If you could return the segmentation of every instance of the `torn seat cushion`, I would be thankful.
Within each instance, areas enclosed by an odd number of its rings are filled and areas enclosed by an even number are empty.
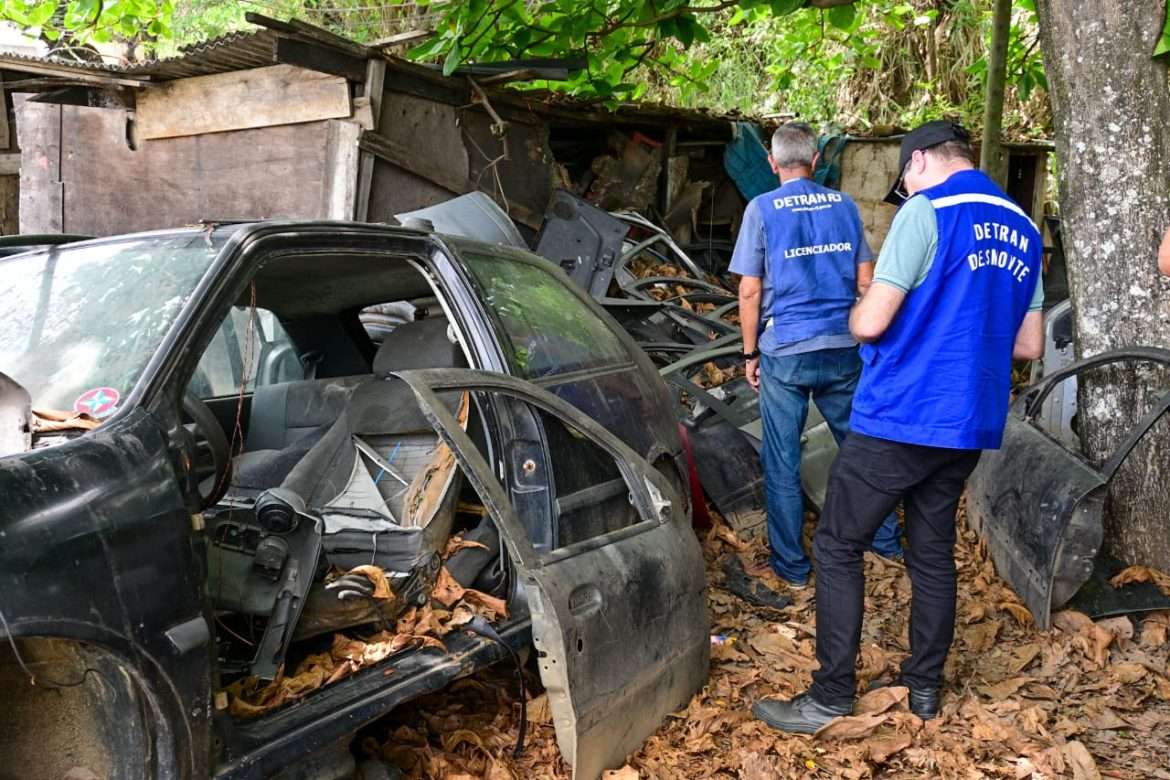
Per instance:
[[[325,550],[331,564],[344,568],[373,563],[393,572],[408,572],[441,550],[451,529],[460,482],[453,461],[444,471],[445,482],[428,495],[432,505],[425,525],[411,525],[415,513],[409,503],[418,500],[428,472],[445,449],[421,412],[410,388],[399,380],[370,380],[355,391],[347,409],[295,466],[281,485],[301,495],[310,509],[325,518]],[[453,412],[460,404],[461,393],[442,394],[441,399]]]
[[[443,317],[399,324],[380,346],[373,361],[374,374],[288,382],[257,387],[253,396],[245,451],[233,461],[232,493],[236,495],[246,495],[279,485],[294,467],[325,434],[347,407],[356,388],[376,376],[384,376],[393,371],[427,368],[466,367],[466,362],[461,348],[449,339],[447,320]],[[411,402],[410,406],[417,414],[417,406]],[[391,421],[390,428],[398,424]]]

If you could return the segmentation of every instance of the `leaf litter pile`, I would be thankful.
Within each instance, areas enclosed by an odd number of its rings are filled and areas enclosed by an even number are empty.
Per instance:
[[[393,623],[371,633],[354,631],[333,633],[330,649],[305,656],[288,675],[283,668],[274,680],[265,683],[256,677],[246,677],[231,684],[225,691],[230,714],[237,719],[251,719],[298,700],[313,692],[407,649],[425,647],[446,653],[442,638],[479,615],[492,624],[507,616],[506,604],[503,599],[460,585],[445,566],[441,566],[426,605],[406,609]],[[392,601],[395,597],[384,572],[379,566],[365,565],[346,572],[335,571],[327,580],[335,580],[343,576],[361,575],[369,579],[372,586],[371,599],[376,602]],[[484,547],[479,543],[456,536],[449,540],[443,555],[444,560],[463,547]]]
[[[1095,621],[1078,612],[1057,613],[1052,631],[1040,632],[1012,590],[998,578],[976,534],[963,528],[957,549],[960,582],[956,637],[947,665],[941,717],[925,724],[907,710],[905,687],[877,689],[861,697],[852,717],[837,719],[813,737],[784,735],[751,718],[750,705],[760,697],[788,697],[807,689],[814,663],[814,587],[794,591],[792,605],[780,611],[752,607],[722,588],[723,566],[729,556],[739,555],[748,571],[784,592],[767,568],[764,540],[744,541],[715,516],[716,524],[703,540],[708,570],[713,639],[711,675],[706,687],[666,722],[622,768],[605,774],[611,780],[712,777],[757,780],[779,777],[836,778],[1075,778],[1170,778],[1170,611]],[[527,670],[529,728],[526,749],[519,759],[512,757],[519,721],[519,691],[514,671],[504,664],[403,707],[368,730],[360,745],[365,754],[397,764],[407,777],[456,779],[569,778],[556,746],[547,700],[532,669]],[[866,553],[866,616],[858,668],[860,692],[872,680],[891,677],[908,651],[909,581],[904,567]],[[1169,577],[1142,567],[1130,567],[1114,582],[1151,581],[1170,592]]]

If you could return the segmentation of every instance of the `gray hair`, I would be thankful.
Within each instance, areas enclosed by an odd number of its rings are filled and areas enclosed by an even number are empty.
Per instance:
[[[818,147],[817,135],[808,124],[801,122],[791,122],[779,127],[774,133],[771,140],[771,155],[778,168],[789,168],[811,166]]]

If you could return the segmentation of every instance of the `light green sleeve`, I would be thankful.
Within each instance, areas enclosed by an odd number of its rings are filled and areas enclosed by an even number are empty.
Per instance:
[[[933,207],[927,197],[913,197],[902,206],[895,216],[888,234],[883,244],[875,269],[874,282],[889,285],[907,293],[923,283],[933,263],[938,243],[937,224]]]
[[[1038,311],[1042,311],[1045,298],[1044,295],[1044,289],[1043,274],[1037,282],[1029,308],[1029,312]]]

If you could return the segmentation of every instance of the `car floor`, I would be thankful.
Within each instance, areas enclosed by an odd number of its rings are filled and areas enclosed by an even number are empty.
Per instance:
[[[963,527],[957,550],[960,583],[956,638],[947,666],[942,717],[925,724],[906,710],[905,688],[877,690],[860,700],[854,717],[837,720],[816,737],[782,735],[750,717],[750,705],[759,697],[787,697],[807,689],[814,666],[814,587],[794,592],[792,604],[780,612],[750,606],[721,587],[727,557],[739,554],[749,572],[767,578],[764,543],[744,541],[715,515],[716,526],[704,536],[714,640],[710,684],[685,709],[673,715],[623,767],[605,775],[614,780],[714,777],[759,780],[776,777],[889,778],[1170,778],[1170,612],[1151,613],[1133,621],[1126,617],[1094,622],[1077,612],[1058,613],[1053,631],[1038,632],[1016,595],[998,577],[974,533]],[[506,663],[402,708],[365,731],[354,747],[364,755],[390,762],[412,778],[569,778],[557,748],[547,701],[530,664],[528,671],[528,734],[523,755],[513,757],[520,711],[515,673]],[[867,606],[858,687],[895,673],[907,650],[910,583],[904,567],[866,554]],[[1151,577],[1134,566],[1128,577]]]

